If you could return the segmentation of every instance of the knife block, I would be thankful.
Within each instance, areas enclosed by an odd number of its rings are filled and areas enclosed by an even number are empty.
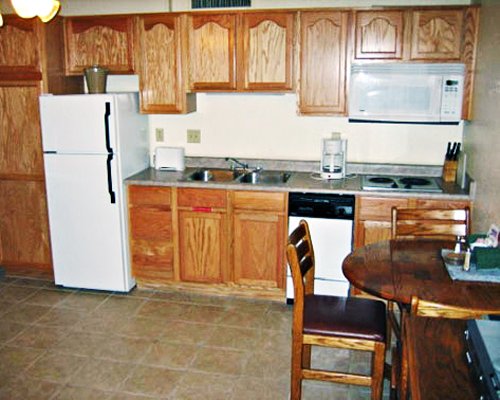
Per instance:
[[[445,160],[443,167],[442,178],[444,182],[455,182],[456,180],[458,164],[459,163],[455,160]]]

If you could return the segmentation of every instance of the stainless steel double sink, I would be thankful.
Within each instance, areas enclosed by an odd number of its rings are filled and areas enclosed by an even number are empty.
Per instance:
[[[285,183],[289,180],[291,173],[283,171],[265,170],[256,170],[252,171],[241,169],[219,169],[198,169],[193,172],[188,172],[182,180],[197,182],[209,182],[228,183],[230,182],[252,184],[281,184]]]

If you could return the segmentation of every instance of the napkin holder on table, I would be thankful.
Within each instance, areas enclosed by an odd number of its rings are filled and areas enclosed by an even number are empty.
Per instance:
[[[476,266],[477,269],[493,269],[500,268],[500,248],[496,247],[495,248],[491,247],[475,247],[472,252],[471,257],[471,263]],[[487,237],[483,234],[475,234],[469,236],[468,239],[469,243],[473,243],[477,239]]]

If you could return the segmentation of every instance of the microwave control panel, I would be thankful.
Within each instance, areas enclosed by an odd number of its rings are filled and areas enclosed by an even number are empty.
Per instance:
[[[441,119],[444,120],[450,119],[455,120],[461,115],[463,91],[463,76],[445,76],[443,79],[442,93],[441,112]]]

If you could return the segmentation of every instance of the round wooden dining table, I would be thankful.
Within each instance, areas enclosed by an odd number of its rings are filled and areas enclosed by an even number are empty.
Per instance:
[[[500,310],[500,284],[480,282],[452,280],[441,257],[441,248],[452,249],[455,243],[437,240],[420,239],[416,240],[393,240],[374,243],[354,250],[343,262],[343,273],[353,286],[377,297],[407,305],[411,303],[412,296],[441,304],[475,309],[483,311],[487,314],[498,314]],[[439,400],[443,399],[466,400],[479,398],[477,386],[470,377],[468,365],[465,360],[465,342],[463,335],[466,325],[464,320],[433,318],[419,318],[408,314],[409,307],[402,307],[403,315],[408,315],[405,319],[405,333],[401,344],[405,349],[399,351],[399,370],[401,375],[397,387],[399,398],[406,399],[409,379],[412,398]]]
[[[441,249],[445,248],[452,249],[454,242],[426,239],[417,240],[392,240],[379,242],[355,249],[343,262],[343,273],[352,285],[374,296],[404,304],[410,304],[412,295],[421,299],[449,305],[471,308],[475,308],[498,313],[500,309],[500,283],[452,280],[441,257]]]

